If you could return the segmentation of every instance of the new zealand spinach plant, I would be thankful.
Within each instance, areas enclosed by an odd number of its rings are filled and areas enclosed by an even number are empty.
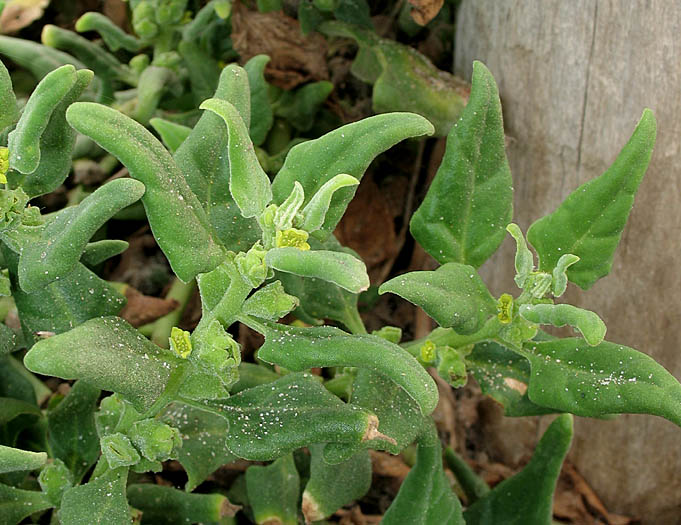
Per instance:
[[[344,505],[365,495],[371,484],[370,448],[396,454],[416,442],[416,461],[383,519],[386,524],[550,523],[553,490],[572,437],[572,415],[596,417],[622,413],[653,413],[681,426],[681,385],[662,367],[637,350],[605,341],[605,325],[595,313],[558,302],[570,281],[586,290],[610,271],[614,253],[655,143],[655,119],[647,109],[616,161],[603,175],[576,189],[553,213],[534,222],[525,235],[512,221],[512,179],[505,153],[501,107],[494,79],[482,63],[475,63],[470,101],[449,134],[443,163],[410,225],[415,240],[442,265],[437,270],[406,273],[383,283],[379,293],[393,293],[421,307],[440,326],[423,340],[402,342],[400,329],[389,326],[368,335],[357,310],[358,294],[370,286],[364,263],[332,235],[370,162],[401,140],[433,134],[434,125],[415,113],[385,113],[347,125],[292,148],[272,182],[260,165],[253,144],[254,122],[248,72],[235,64],[223,68],[214,94],[200,103],[201,116],[169,152],[143,125],[105,104],[78,101],[94,77],[90,71],[65,64],[46,75],[19,112],[6,68],[0,68],[0,123],[8,144],[0,152],[4,187],[0,192],[0,245],[3,267],[0,291],[14,301],[21,324],[21,334],[0,323],[0,523],[14,524],[52,509],[51,522],[64,524],[195,523],[235,523],[235,512],[257,524],[323,521]],[[522,471],[490,490],[450,449],[444,456],[466,494],[463,507],[444,472],[441,444],[431,415],[439,398],[430,368],[456,388],[465,384],[468,373],[513,416],[559,413],[542,438],[531,461]],[[127,243],[112,239],[91,240],[113,215],[140,199],[155,238],[181,282],[198,282],[203,316],[192,333],[173,326],[165,349],[117,316],[124,297],[90,268],[126,249]],[[77,133],[89,138],[126,166],[130,176],[106,183],[75,206],[44,215],[29,200],[59,187],[69,169]],[[493,298],[476,271],[492,254],[508,233],[516,240],[515,281],[520,292]],[[238,459],[269,463],[250,466],[233,484],[229,494],[192,492],[217,468]],[[158,472],[167,459],[177,459],[189,476],[185,491],[145,482],[137,473]],[[239,322],[265,336],[255,362],[242,362],[240,348],[230,331]],[[36,374],[75,381],[67,395],[50,395]],[[579,336],[555,339],[540,329],[542,325],[575,327]],[[282,323],[289,313],[306,323]],[[340,326],[322,325],[326,318]]]

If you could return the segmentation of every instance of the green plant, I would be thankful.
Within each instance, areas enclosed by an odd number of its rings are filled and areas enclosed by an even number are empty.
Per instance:
[[[370,449],[399,453],[415,441],[417,460],[384,518],[384,523],[550,523],[553,489],[572,436],[572,414],[597,418],[627,412],[657,414],[681,426],[681,384],[644,353],[604,341],[605,326],[595,313],[553,300],[562,296],[569,281],[585,289],[607,273],[653,147],[656,121],[648,110],[609,171],[574,191],[558,209],[531,225],[526,235],[539,257],[538,267],[519,227],[512,220],[512,180],[505,154],[501,108],[494,79],[482,64],[475,63],[470,101],[448,136],[446,155],[425,199],[410,221],[415,240],[442,265],[437,270],[406,273],[382,284],[379,293],[394,293],[424,309],[440,326],[422,340],[401,343],[401,330],[389,326],[368,335],[357,309],[358,295],[370,286],[364,263],[332,235],[370,162],[401,140],[434,134],[434,125],[415,113],[387,113],[350,124],[291,148],[272,182],[259,162],[252,133],[261,123],[248,69],[231,64],[220,71],[213,98],[197,100],[203,112],[192,128],[157,127],[170,151],[141,124],[113,108],[79,99],[93,80],[92,72],[65,64],[44,76],[20,113],[7,71],[0,66],[0,122],[6,130],[8,149],[0,150],[5,186],[0,192],[0,247],[4,268],[0,287],[15,303],[23,331],[18,335],[0,323],[0,341],[3,381],[0,387],[0,523],[14,523],[50,508],[61,523],[128,523],[141,512],[142,523],[228,523],[240,506],[255,523],[322,520],[365,493],[371,484]],[[441,445],[431,416],[439,397],[428,366],[456,388],[464,385],[469,371],[510,416],[558,413],[526,468],[490,491],[450,449],[445,457],[466,493],[465,513],[444,472]],[[180,282],[198,284],[203,316],[192,333],[164,324],[154,333],[155,344],[117,315],[125,299],[89,268],[125,250],[127,243],[113,239],[91,240],[113,215],[140,200],[154,235]],[[27,201],[59,187],[69,169],[77,131],[124,163],[131,177],[107,182],[76,205],[45,215]],[[519,295],[493,298],[475,270],[497,249],[507,232],[517,241],[515,265]],[[238,458],[273,463],[249,467],[225,495],[190,493],[215,469]],[[136,474],[160,470],[167,459],[177,459],[188,474],[187,492],[143,482]],[[239,322],[265,336],[255,363],[241,362],[240,348],[229,331]],[[35,373],[75,381],[67,396],[52,396],[45,412],[38,407],[50,394]],[[121,47],[139,45],[92,16],[87,25]],[[152,35],[151,19],[137,12],[152,2],[135,3],[133,24],[141,35]],[[582,336],[559,339],[541,331],[540,325],[573,326]],[[289,313],[312,326],[279,323]],[[172,38],[154,32],[159,51]],[[13,354],[27,348],[23,363]],[[327,318],[344,327],[322,325]],[[25,475],[39,469],[37,480]]]

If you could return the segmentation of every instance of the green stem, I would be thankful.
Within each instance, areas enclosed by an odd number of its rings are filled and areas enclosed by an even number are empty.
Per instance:
[[[447,447],[444,453],[446,464],[455,476],[467,496],[469,505],[481,498],[491,490],[486,482],[476,474],[464,460],[454,452],[453,448]]]
[[[502,325],[496,316],[488,320],[479,331],[468,335],[463,335],[457,334],[452,328],[437,328],[426,337],[404,344],[403,348],[410,352],[415,357],[420,358],[420,350],[422,345],[429,340],[437,346],[449,346],[455,349],[489,340],[494,340],[501,329]]]
[[[154,417],[166,406],[173,401],[175,401],[190,368],[189,363],[183,363],[170,373],[171,374],[164,390],[160,396],[142,416],[140,419],[145,419]]]
[[[236,316],[236,320],[240,322],[255,331],[265,336],[266,330],[266,326],[252,317],[245,314],[241,314]]]
[[[4,322],[5,319],[12,308],[16,308],[12,297],[4,296],[0,298],[0,322]]]
[[[348,329],[351,333],[356,335],[361,334],[367,334],[367,331],[359,313],[356,308],[350,308],[346,310],[347,315],[344,317],[343,322]]]
[[[325,382],[324,385],[329,391],[338,397],[347,400],[349,400],[352,389],[354,378],[352,374],[345,373],[337,376]]]
[[[237,268],[232,264],[225,263],[224,267],[228,272],[230,283],[225,293],[216,306],[209,311],[204,311],[201,320],[195,330],[195,334],[211,324],[213,320],[218,319],[226,329],[236,321],[241,311],[242,306],[252,288],[242,277]]]
[[[46,399],[52,395],[52,391],[41,381],[25,368],[23,364],[12,356],[9,356],[8,363],[13,368],[30,383],[34,390],[36,396],[37,404],[40,406]]]
[[[188,283],[184,283],[177,278],[175,278],[165,299],[173,299],[179,302],[179,306],[175,310],[155,321],[151,337],[152,342],[163,348],[169,348],[169,340],[171,329],[179,323],[185,308],[195,289],[197,283],[193,280]]]

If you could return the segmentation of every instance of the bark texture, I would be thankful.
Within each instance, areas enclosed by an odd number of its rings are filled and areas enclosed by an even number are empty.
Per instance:
[[[608,326],[607,339],[645,351],[681,379],[681,272],[677,263],[681,258],[681,191],[681,41],[678,30],[681,25],[681,5],[676,2],[635,0],[520,0],[500,2],[495,0],[463,0],[457,23],[455,72],[470,79],[473,59],[487,64],[499,84],[507,133],[511,137],[508,154],[515,182],[515,220],[524,231],[534,220],[553,210],[574,188],[604,171],[627,141],[645,106],[653,109],[658,121],[658,138],[651,164],[643,181],[610,274],[585,294],[571,285],[566,300],[598,312]],[[571,459],[612,511],[641,517],[644,524],[681,523],[681,430],[663,419],[645,416],[623,416],[611,422],[578,418]],[[515,289],[512,278],[514,245],[508,239],[482,273],[496,294]],[[535,441],[542,422],[506,425],[515,437],[504,435],[505,447],[497,449],[514,461],[528,453],[527,444]]]

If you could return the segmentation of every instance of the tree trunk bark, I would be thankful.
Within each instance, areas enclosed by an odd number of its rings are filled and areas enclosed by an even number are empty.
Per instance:
[[[681,234],[680,182],[681,178],[681,4],[666,1],[634,0],[520,0],[500,2],[493,0],[463,0],[457,20],[455,71],[464,78],[470,78],[473,59],[481,60],[489,67],[499,84],[507,134],[511,137],[508,153],[515,184],[515,220],[525,232],[533,221],[550,212],[576,187],[603,172],[628,140],[645,106],[653,109],[658,121],[658,137],[651,164],[640,188],[610,274],[585,294],[571,285],[565,300],[598,312],[609,327],[606,339],[639,349],[655,358],[679,379],[681,375],[679,344],[681,337]],[[681,429],[664,420],[650,416],[626,416],[610,421],[578,418],[570,457],[611,511],[641,517],[646,524],[677,523],[681,518]],[[512,280],[514,246],[509,238],[481,273],[495,294],[516,290]],[[524,443],[534,442],[541,422],[536,421],[523,425],[513,424],[514,437],[506,436],[504,452],[512,461],[525,454]],[[513,439],[518,447],[507,445]]]

